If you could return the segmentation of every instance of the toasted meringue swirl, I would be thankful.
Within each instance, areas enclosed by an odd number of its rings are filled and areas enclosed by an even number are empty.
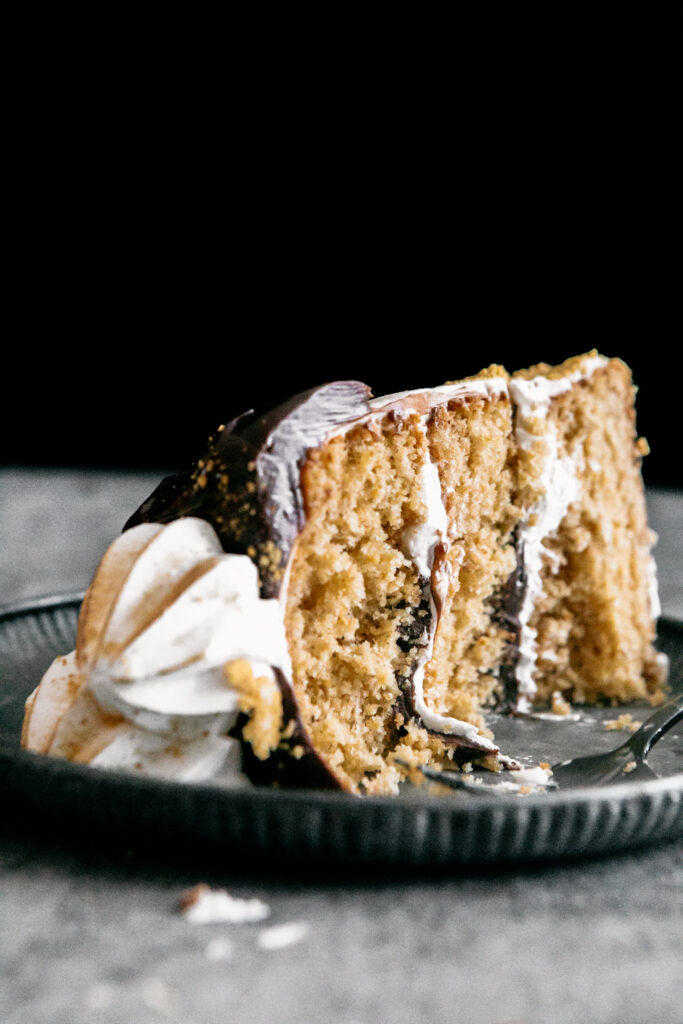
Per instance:
[[[213,528],[203,520],[187,517],[166,525],[143,524],[123,533],[108,549],[89,588],[80,613],[76,650],[54,661],[29,701],[23,739],[26,748],[96,765],[127,769],[189,781],[210,778],[225,782],[242,782],[238,742],[228,736],[240,710],[238,693],[231,687],[224,667],[235,660],[249,663],[255,676],[273,679],[273,667],[290,674],[289,661],[279,601],[260,598],[256,566],[246,555],[224,554]]]

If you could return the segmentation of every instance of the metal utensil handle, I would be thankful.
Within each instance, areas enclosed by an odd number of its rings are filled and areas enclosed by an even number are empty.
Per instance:
[[[624,745],[633,751],[636,756],[645,758],[653,744],[659,739],[675,724],[683,718],[683,692],[681,692],[659,708],[654,714],[649,717],[637,731],[629,739]]]

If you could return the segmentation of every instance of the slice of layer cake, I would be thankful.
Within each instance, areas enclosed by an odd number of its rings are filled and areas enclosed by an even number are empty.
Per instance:
[[[190,470],[165,480],[132,517],[106,558],[119,574],[99,570],[81,614],[72,688],[127,725],[125,763],[160,771],[170,750],[193,745],[195,770],[214,776],[220,758],[200,756],[202,728],[213,751],[222,738],[226,765],[240,765],[255,782],[341,787],[355,793],[393,793],[411,766],[477,763],[500,768],[499,750],[485,725],[484,710],[497,703],[520,715],[561,695],[575,701],[655,697],[663,673],[653,646],[657,595],[640,470],[643,445],[635,440],[632,384],[625,364],[590,353],[553,368],[542,365],[510,376],[499,366],[457,383],[375,399],[359,382],[337,382],[305,393],[265,415],[246,414],[218,431],[205,454]],[[24,745],[53,754],[50,743],[32,741],[31,719],[43,690],[58,693],[51,705],[63,715],[65,702],[56,667],[28,706]],[[93,763],[116,764],[117,731],[98,751]],[[131,560],[116,554],[123,547],[140,553]]]

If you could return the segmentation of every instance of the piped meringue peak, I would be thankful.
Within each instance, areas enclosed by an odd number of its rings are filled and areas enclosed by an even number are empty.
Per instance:
[[[47,754],[63,750],[65,734],[70,733],[70,759],[115,767],[132,768],[186,779],[224,776],[240,779],[238,742],[228,736],[240,711],[254,703],[244,684],[245,676],[268,692],[276,687],[274,668],[289,673],[289,661],[279,601],[260,598],[257,568],[248,556],[223,553],[214,529],[202,519],[187,517],[166,525],[144,523],[121,534],[105,553],[84,600],[80,614],[75,652],[54,661],[29,702],[24,732],[24,746]],[[88,737],[78,737],[72,720],[87,709],[89,722]],[[280,735],[272,713],[267,726],[275,746]],[[268,743],[259,750],[267,757]]]

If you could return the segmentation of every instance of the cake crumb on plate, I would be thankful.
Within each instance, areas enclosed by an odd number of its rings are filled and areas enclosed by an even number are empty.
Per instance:
[[[634,732],[641,726],[641,722],[633,719],[631,713],[625,713],[619,715],[616,719],[612,719],[605,721],[604,726],[606,730],[624,730]]]

